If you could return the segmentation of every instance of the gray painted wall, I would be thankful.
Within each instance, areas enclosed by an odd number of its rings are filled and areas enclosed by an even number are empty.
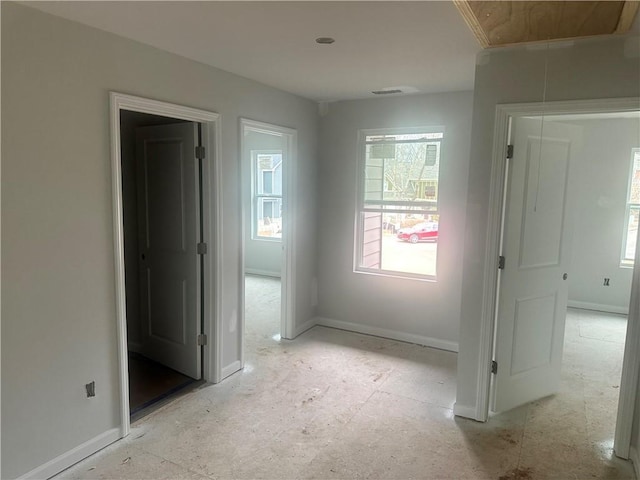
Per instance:
[[[222,269],[225,278],[222,295],[224,367],[239,359],[241,340],[236,329],[239,306],[241,226],[238,118],[245,117],[298,129],[298,226],[296,271],[298,288],[294,321],[299,325],[313,317],[311,286],[315,273],[315,173],[318,121],[315,103],[190,60],[13,3],[2,2],[2,246],[2,478],[11,478],[25,473],[118,425],[119,419],[109,121],[109,91],[113,90],[218,112],[222,115],[221,164],[223,243]],[[85,398],[84,384],[96,380],[96,398]]]
[[[483,52],[479,55],[475,78],[471,159],[469,173],[465,246],[463,252],[462,308],[461,317],[456,406],[463,409],[475,410],[478,387],[477,380],[479,369],[486,369],[488,365],[479,365],[480,314],[482,309],[484,264],[486,242],[490,180],[496,104],[508,103],[541,102],[543,96],[545,72],[545,59],[548,54],[548,78],[546,96],[547,101],[620,97],[635,97],[640,95],[640,43],[637,38],[628,40],[622,37],[603,40],[587,40],[566,48],[536,49],[505,49]]]
[[[247,207],[245,211],[245,271],[256,273],[268,273],[274,276],[280,276],[281,272],[282,250],[282,242],[252,238],[251,185],[252,180],[251,157],[251,150],[284,150],[283,137],[250,131],[243,137],[247,154],[243,161],[243,184],[242,189]]]
[[[472,92],[453,93],[341,102],[330,104],[328,114],[321,120],[321,158],[318,188],[319,219],[318,232],[318,280],[319,296],[318,313],[320,317],[356,324],[357,328],[380,328],[405,335],[426,338],[456,346],[458,338],[462,281],[461,254],[463,245],[472,97]],[[417,126],[445,126],[440,173],[439,201],[441,211],[438,250],[438,278],[436,282],[354,273],[354,231],[358,158],[357,145],[359,129],[410,127]]]
[[[579,164],[575,170],[576,178],[576,210],[569,217],[574,229],[569,284],[569,304],[598,307],[615,311],[628,311],[633,268],[619,266],[625,225],[626,204],[632,148],[640,146],[640,122],[636,119],[605,119],[565,122],[583,127],[583,142]],[[603,286],[604,277],[610,278],[610,286]]]

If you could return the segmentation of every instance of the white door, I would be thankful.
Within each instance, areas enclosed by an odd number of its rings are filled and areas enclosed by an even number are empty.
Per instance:
[[[201,378],[201,351],[197,339],[200,328],[200,264],[197,248],[200,231],[200,219],[198,195],[199,175],[195,157],[197,127],[193,122],[137,128],[137,174],[138,196],[140,310],[142,326],[142,354],[195,379]]]
[[[580,128],[546,121],[542,140],[540,119],[514,118],[512,134],[514,149],[513,157],[509,162],[503,245],[505,264],[500,277],[495,353],[497,372],[494,378],[493,411],[503,411],[554,393],[558,390],[560,380],[566,310],[567,306],[571,224],[567,217],[570,170],[580,142]]]

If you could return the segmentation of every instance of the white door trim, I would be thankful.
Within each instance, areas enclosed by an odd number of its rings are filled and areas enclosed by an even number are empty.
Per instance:
[[[210,245],[210,253],[205,256],[203,277],[204,281],[204,332],[210,340],[203,350],[203,380],[216,383],[222,379],[221,364],[221,291],[222,279],[221,262],[222,240],[220,224],[221,214],[221,193],[219,166],[220,115],[216,113],[115,92],[110,92],[111,159],[114,238],[116,312],[119,368],[120,400],[120,436],[125,437],[130,432],[130,418],[128,372],[126,304],[124,249],[123,210],[120,122],[120,111],[132,111],[202,123],[203,127],[203,144],[206,148],[207,154],[203,164],[203,187],[201,191],[203,207],[203,240]]]
[[[640,98],[604,99],[497,105],[496,110],[486,244],[484,263],[483,296],[480,324],[480,343],[477,376],[477,393],[474,419],[485,422],[488,418],[491,375],[491,366],[494,336],[494,323],[496,311],[496,296],[498,292],[498,278],[497,259],[499,254],[502,214],[504,198],[504,187],[506,160],[506,152],[510,118],[517,116],[593,113],[636,111],[640,109]],[[614,450],[619,457],[628,458],[633,414],[635,405],[640,367],[640,274],[637,268],[633,277],[631,301],[622,374]]]
[[[280,333],[282,338],[291,339],[296,336],[294,320],[295,307],[294,303],[295,295],[295,226],[297,189],[296,191],[297,130],[290,128],[244,118],[240,118],[240,155],[242,164],[250,153],[246,149],[244,138],[244,132],[248,130],[269,135],[276,135],[283,138],[286,151],[286,160],[283,164],[283,223],[281,277],[281,324]],[[240,188],[242,217],[241,228],[240,283],[239,287],[240,295],[240,318],[241,338],[244,339],[245,319],[245,292],[244,283],[245,261],[246,219],[249,212],[249,201],[246,197],[244,188]],[[241,362],[244,366],[244,340],[241,349]],[[241,186],[252,180],[241,176]],[[241,168],[241,172],[246,172],[246,168]]]

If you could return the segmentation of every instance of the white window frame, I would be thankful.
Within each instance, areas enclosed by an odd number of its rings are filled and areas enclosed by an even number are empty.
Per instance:
[[[631,211],[636,210],[640,213],[640,203],[632,203],[630,200],[633,183],[634,164],[636,156],[640,157],[640,147],[631,148],[631,156],[629,173],[628,178],[628,186],[626,198],[626,203],[624,225],[622,240],[621,255],[620,266],[624,268],[632,268],[634,264],[634,258],[626,258],[626,250],[628,238],[629,220]]]
[[[425,126],[423,127],[360,129],[358,132],[358,156],[356,176],[357,180],[354,231],[354,248],[353,269],[355,273],[433,282],[437,281],[437,276],[440,251],[436,251],[436,275],[430,275],[382,269],[369,268],[360,266],[363,252],[363,239],[364,233],[362,227],[361,214],[366,211],[364,206],[366,157],[366,140],[367,136],[387,135],[432,134],[442,134],[442,138],[436,139],[439,143],[439,160],[442,161],[442,154],[446,137],[446,130],[444,126]],[[440,195],[438,195],[437,206],[436,210],[429,213],[441,216]],[[393,209],[381,210],[381,212],[394,213]],[[440,182],[441,173],[438,169],[438,182]]]
[[[259,155],[281,155],[284,162],[284,152],[280,150],[251,150],[251,174],[252,178],[251,203],[251,236],[252,240],[272,242],[282,242],[281,237],[271,237],[259,235],[258,230],[258,203],[260,199],[273,200],[276,205],[280,205],[280,214],[282,217],[282,204],[283,198],[282,194],[262,194],[258,193],[258,175],[259,171],[257,167],[257,160]],[[272,187],[275,183],[275,175],[272,175]]]

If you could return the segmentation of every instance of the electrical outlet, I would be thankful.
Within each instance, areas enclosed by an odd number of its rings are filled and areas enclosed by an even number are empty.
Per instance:
[[[603,285],[606,286],[610,286],[610,279],[605,277],[604,280],[604,281]]]
[[[95,397],[95,381],[93,381],[85,385],[87,398]]]

